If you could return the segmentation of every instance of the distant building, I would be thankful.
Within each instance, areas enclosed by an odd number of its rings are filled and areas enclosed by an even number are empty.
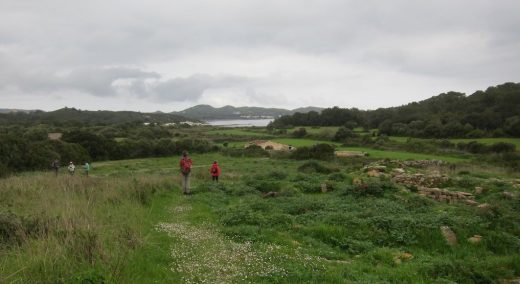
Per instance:
[[[63,135],[62,133],[48,133],[48,139],[53,140],[61,140],[61,139]]]

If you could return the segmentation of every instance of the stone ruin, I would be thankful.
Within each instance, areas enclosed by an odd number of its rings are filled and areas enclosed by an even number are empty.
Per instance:
[[[407,161],[393,160],[392,163],[399,165],[399,167],[403,168],[404,167],[408,167],[423,168],[435,166],[441,166],[446,164],[446,162],[439,160],[411,160]]]
[[[449,181],[449,177],[445,175],[427,175],[418,173],[414,174],[408,174],[402,169],[398,168],[393,170],[392,174],[392,178],[394,182],[408,186],[416,186],[419,194],[440,202],[445,202],[450,204],[457,203],[463,203],[474,206],[479,205],[474,199],[474,195],[470,193],[459,191],[452,191],[445,189],[436,188]]]
[[[418,173],[414,174],[407,174],[401,169],[395,169],[392,173],[392,178],[395,182],[400,184],[412,186],[435,187],[443,184],[449,181],[449,177],[445,175],[427,175]]]
[[[425,196],[440,202],[445,202],[450,204],[457,203],[464,203],[468,205],[476,206],[479,203],[474,200],[474,195],[470,193],[466,192],[458,191],[451,191],[444,189],[435,188],[419,187],[418,192],[420,195]]]
[[[480,204],[475,201],[475,196],[471,193],[460,191],[452,191],[445,189],[438,188],[449,181],[449,176],[442,174],[426,174],[418,173],[412,174],[406,173],[404,167],[408,166],[413,167],[419,167],[424,168],[434,166],[439,166],[446,163],[442,161],[432,160],[417,160],[415,161],[397,161],[397,164],[401,166],[401,168],[395,168],[391,171],[390,176],[394,182],[403,185],[416,187],[420,195],[428,197],[439,202],[445,202],[450,204],[457,203],[463,203],[469,205],[476,206]],[[369,177],[378,177],[386,172],[387,167],[377,163],[373,163],[366,166],[362,169]],[[475,192],[483,192],[483,188],[475,188]]]

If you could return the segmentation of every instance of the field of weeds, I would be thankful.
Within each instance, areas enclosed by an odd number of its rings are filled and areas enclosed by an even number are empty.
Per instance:
[[[183,196],[180,191],[180,180],[177,169],[178,157],[117,161],[94,163],[91,177],[59,175],[56,179],[51,173],[29,173],[0,179],[0,282],[5,283],[355,283],[490,283],[520,277],[520,200],[519,177],[482,166],[470,168],[442,163],[424,167],[371,158],[337,159],[330,161],[299,161],[287,159],[230,157],[214,153],[193,156],[192,195]],[[446,191],[470,193],[475,204],[439,201],[420,194],[421,185],[399,183],[393,173],[412,178],[424,176],[423,180],[434,181],[440,175],[442,182],[432,185]],[[211,182],[208,169],[215,159],[223,167],[220,183]],[[451,246],[444,235],[442,227],[448,227],[457,240]]]

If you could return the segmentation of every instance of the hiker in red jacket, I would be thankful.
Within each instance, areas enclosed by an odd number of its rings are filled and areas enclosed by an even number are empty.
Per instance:
[[[219,166],[218,165],[217,161],[214,161],[210,169],[210,172],[212,176],[212,180],[217,182],[218,184],[218,179],[221,173],[221,170]]]
[[[188,157],[188,153],[185,151],[183,152],[183,156],[181,159],[179,164],[182,175],[183,181],[182,186],[183,190],[183,194],[191,194],[190,189],[190,176],[192,165],[192,160]]]

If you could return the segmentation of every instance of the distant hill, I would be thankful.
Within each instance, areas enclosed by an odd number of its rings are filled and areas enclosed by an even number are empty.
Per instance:
[[[37,124],[68,125],[75,124],[98,125],[102,125],[126,123],[165,123],[180,122],[190,120],[194,120],[175,114],[154,112],[156,113],[145,113],[129,111],[90,111],[80,110],[73,108],[64,108],[53,111],[47,112],[41,110],[28,112],[23,111],[4,113],[0,113],[0,124]]]
[[[315,111],[320,112],[322,108],[312,107],[308,107],[291,110],[276,108],[248,107],[235,107],[227,105],[219,108],[215,108],[209,105],[197,105],[178,112],[174,112],[172,113],[195,119],[203,120],[224,119],[248,119],[271,118],[276,118],[285,115],[289,115],[297,112],[306,113],[304,112]]]
[[[34,112],[37,110],[31,110],[15,109],[10,109],[0,108],[0,113],[16,113],[20,112],[27,113]]]

